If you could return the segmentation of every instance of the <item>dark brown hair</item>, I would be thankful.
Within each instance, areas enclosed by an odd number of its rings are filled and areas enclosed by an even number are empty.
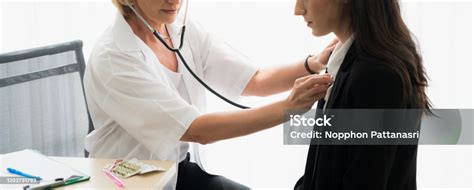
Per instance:
[[[413,39],[410,31],[402,19],[399,2],[398,0],[346,0],[348,13],[350,18],[350,27],[355,37],[355,44],[357,48],[367,55],[375,57],[394,70],[401,78],[403,82],[403,99],[404,104],[411,108],[422,109],[431,109],[431,104],[425,92],[428,82],[427,76],[416,44]]]

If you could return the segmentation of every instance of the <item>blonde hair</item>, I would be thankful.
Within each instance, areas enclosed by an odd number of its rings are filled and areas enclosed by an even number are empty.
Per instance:
[[[131,9],[126,5],[127,1],[131,4],[133,3],[133,0],[116,0],[112,0],[113,5],[114,4],[124,17],[128,17],[129,16],[133,13]]]

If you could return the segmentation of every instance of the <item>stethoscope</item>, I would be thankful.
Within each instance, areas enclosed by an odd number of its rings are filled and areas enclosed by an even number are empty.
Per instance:
[[[221,99],[230,104],[236,107],[243,109],[248,109],[251,107],[244,106],[234,102],[228,99],[216,91],[208,85],[193,72],[188,65],[180,51],[183,46],[185,29],[186,28],[185,24],[187,16],[188,8],[188,4],[186,1],[185,13],[183,21],[183,25],[181,29],[180,44],[178,48],[174,48],[169,46],[161,35],[160,33],[159,33],[152,27],[148,23],[138,12],[128,1],[125,1],[127,5],[135,14],[145,25],[154,35],[167,49],[177,54],[180,59],[184,65],[185,67],[197,81],[209,91]]]

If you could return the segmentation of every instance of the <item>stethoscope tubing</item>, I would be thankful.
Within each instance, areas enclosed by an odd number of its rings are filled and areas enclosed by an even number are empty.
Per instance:
[[[178,48],[173,48],[167,44],[163,37],[152,27],[148,23],[135,9],[134,7],[127,2],[127,4],[130,8],[137,16],[146,26],[163,45],[169,50],[175,53],[179,58],[189,73],[203,86],[209,91],[224,101],[238,108],[245,109],[249,109],[251,108],[237,103],[227,98],[219,93],[202,80],[201,78],[194,73],[187,63],[185,59],[180,50],[182,49],[184,42],[184,38],[186,27],[184,24],[181,31],[180,42],[180,44]],[[185,18],[187,15],[187,4],[186,7],[186,14]]]

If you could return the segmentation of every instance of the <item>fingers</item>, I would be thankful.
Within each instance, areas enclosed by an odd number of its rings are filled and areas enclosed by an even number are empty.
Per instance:
[[[312,75],[300,78],[296,80],[294,85],[293,90],[289,97],[287,99],[290,103],[292,109],[297,109],[302,108],[306,109],[310,108],[316,101],[324,97],[329,86],[332,84],[333,80],[332,76],[328,74],[323,74],[321,75]]]
[[[337,45],[339,41],[340,40],[335,39],[337,40],[335,40],[329,45],[324,49],[324,51],[327,55],[328,59],[329,57],[329,55],[333,52]]]
[[[339,42],[339,41],[338,39],[334,39],[325,49],[324,51],[330,54],[332,53],[332,52],[335,48]]]
[[[332,82],[333,81],[331,76],[329,75],[318,75],[307,79],[303,82],[295,89],[295,93],[299,100],[303,102],[304,102],[305,106],[307,104],[311,106],[316,101],[325,96],[327,90]]]
[[[334,45],[326,47],[327,48],[323,51],[327,51],[330,52],[334,51],[335,47],[336,49],[337,44],[334,44]]]
[[[321,100],[322,99],[326,96],[328,88],[329,87],[320,87],[320,88],[313,90],[313,92],[306,94],[308,95],[306,99],[306,101],[312,102],[310,103],[313,104],[317,101]]]
[[[309,78],[304,82],[303,82],[298,90],[302,90],[301,94],[301,98],[311,104],[311,105],[318,100],[324,98],[329,87],[332,83],[333,81],[332,77],[328,74],[324,74],[326,75],[320,75],[317,77]]]
[[[293,85],[297,86],[304,82],[308,79],[312,77],[313,77],[313,75],[310,75],[306,76],[299,78],[295,80],[295,84]]]
[[[339,39],[335,38],[337,39],[335,39],[332,41],[331,42],[327,47],[331,47],[337,45],[338,42],[339,44]]]
[[[327,85],[316,85],[314,86],[303,93],[303,96],[308,98],[311,99],[313,98],[311,97],[317,96],[319,94],[326,94],[327,89],[328,91],[329,86]]]
[[[323,86],[331,84],[333,80],[331,76],[328,74],[323,74],[321,75],[312,75],[307,78],[302,82],[300,81],[296,88],[299,89],[306,90],[316,85],[320,85]]]
[[[326,47],[318,56],[318,60],[321,64],[325,65],[327,64],[330,57],[332,53],[336,47],[339,42],[339,40],[337,39],[335,39],[327,46]]]

